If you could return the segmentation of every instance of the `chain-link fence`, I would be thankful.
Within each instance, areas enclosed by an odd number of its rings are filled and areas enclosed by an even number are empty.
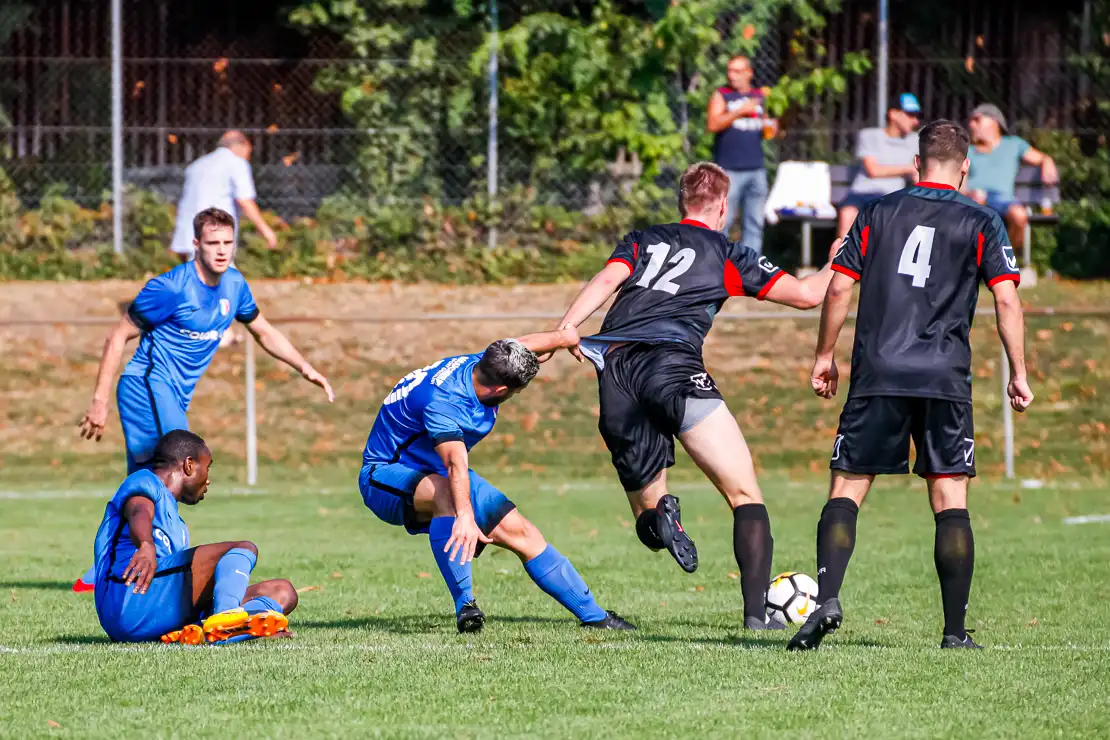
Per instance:
[[[292,28],[288,8],[241,20],[246,10],[223,13],[214,1],[191,4],[124,0],[124,182],[177,200],[186,165],[210,149],[225,129],[242,129],[254,142],[253,164],[260,204],[287,218],[314,214],[326,197],[340,193],[381,204],[437,202],[458,205],[480,202],[487,191],[490,85],[483,54],[491,25],[489,7],[476,8],[469,16],[447,13],[416,19],[410,6],[382,19],[379,31],[399,36],[379,53],[358,53],[341,31]],[[1076,9],[1047,9],[972,0],[957,4],[892,4],[890,90],[917,93],[928,117],[965,119],[972,106],[984,100],[999,103],[1020,132],[1044,126],[1096,138],[1110,127],[1110,119],[1090,99],[1110,94],[1076,67],[1075,55],[1107,48],[1103,38],[1091,38]],[[46,193],[58,193],[91,208],[104,202],[111,183],[109,0],[70,0],[47,4],[9,3],[0,8],[0,161],[25,207],[34,207]],[[604,141],[605,115],[624,114],[620,109],[597,112],[529,92],[529,77],[545,59],[542,45],[528,48],[532,64],[527,71],[514,61],[513,30],[532,9],[520,0],[501,7],[502,48],[496,86],[497,184],[508,209],[517,200],[573,210],[596,210],[644,173],[638,159]],[[857,131],[877,120],[873,73],[851,79],[843,94],[824,93],[785,113],[783,137],[767,146],[774,157],[850,161]],[[652,135],[674,135],[683,143],[671,169],[707,153],[704,106],[710,90],[725,83],[723,66],[719,69],[686,68],[650,87],[642,110],[626,114]],[[849,0],[814,35],[828,65],[837,66],[849,52],[875,51],[877,26],[873,1]],[[765,28],[753,60],[756,86],[773,85],[808,52],[795,46],[795,27],[784,21]],[[728,17],[717,24],[725,40],[740,31]],[[574,147],[561,140],[567,131],[576,131]],[[548,32],[571,40],[572,33],[552,27]],[[610,96],[632,95],[614,83]]]

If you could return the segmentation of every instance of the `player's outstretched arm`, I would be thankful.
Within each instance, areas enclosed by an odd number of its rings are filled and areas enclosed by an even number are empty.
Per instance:
[[[584,286],[565,313],[558,325],[559,329],[570,327],[577,328],[610,299],[613,295],[631,275],[631,268],[623,262],[610,262]]]
[[[843,240],[838,238],[831,244],[829,262],[819,272],[800,279],[795,278],[791,275],[785,274],[772,285],[764,298],[768,301],[804,310],[821,305],[833,275],[831,264],[833,257],[838,251]]]
[[[312,367],[292,344],[288,338],[262,316],[259,315],[246,325],[252,335],[268,354],[290,366],[302,375],[308,381],[320,387],[326,392],[329,402],[334,402],[334,393],[326,377]]]
[[[811,375],[811,386],[817,395],[824,398],[830,398],[836,395],[839,377],[835,359],[835,347],[850,308],[854,279],[844,274],[835,271],[829,284],[824,298],[814,365]]]
[[[155,509],[153,501],[141,495],[134,495],[125,503],[123,514],[129,526],[130,538],[137,549],[122,576],[125,585],[132,587],[134,593],[145,594],[157,570],[157,558],[153,535],[153,520]]]
[[[582,357],[578,350],[579,336],[576,327],[568,326],[564,328],[552,331],[534,333],[517,338],[519,342],[534,353],[541,357],[541,361],[549,358],[553,352],[562,349],[569,349],[581,363]]]
[[[98,442],[103,434],[107,415],[112,383],[119,368],[127,342],[139,336],[140,331],[126,313],[111,331],[106,339],[99,366],[93,396],[88,408],[79,424],[81,436],[87,439],[95,438]]]
[[[448,473],[448,481],[455,512],[456,521],[452,528],[451,537],[444,547],[444,552],[449,552],[452,562],[458,555],[460,566],[473,559],[478,542],[492,542],[482,532],[476,522],[470,498],[470,484],[468,454],[465,444],[459,440],[450,440],[439,443],[435,447]]]
[[[1010,367],[1010,380],[1007,391],[1012,407],[1019,412],[1024,412],[1032,403],[1034,396],[1028,383],[1024,352],[1024,319],[1016,283],[1010,280],[1003,280],[990,287],[994,298],[998,332],[1006,352]]]

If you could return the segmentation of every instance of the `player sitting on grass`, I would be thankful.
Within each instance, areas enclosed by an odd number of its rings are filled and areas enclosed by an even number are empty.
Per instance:
[[[179,503],[195,505],[203,499],[209,484],[210,452],[202,438],[186,430],[175,430],[158,440],[150,468],[129,475],[106,506],[105,514],[95,539],[95,600],[98,617],[105,632],[114,641],[138,642],[159,640],[189,644],[243,640],[254,637],[287,636],[287,615],[297,606],[297,594],[289,580],[275,579],[248,586],[250,574],[257,561],[257,547],[249,541],[226,542],[190,547],[189,530],[179,514]]]
[[[359,485],[366,506],[385,523],[404,527],[412,535],[428,533],[434,558],[453,598],[459,632],[478,632],[485,620],[472,591],[472,560],[488,542],[516,553],[534,582],[579,619],[585,628],[636,629],[620,617],[602,609],[570,561],[545,540],[540,532],[503,493],[469,468],[468,451],[492,431],[500,405],[524,389],[539,372],[537,355],[578,344],[576,331],[542,333],[494,342],[481,354],[450,357],[404,376],[384,400],[365,447]]]
[[[975,556],[967,499],[969,479],[976,475],[972,404],[970,331],[983,281],[993,293],[999,333],[1010,364],[1009,403],[1021,413],[1033,402],[1024,360],[1024,322],[1017,288],[1020,273],[1000,215],[957,192],[968,171],[969,134],[958,124],[940,119],[924,127],[919,134],[919,184],[886,196],[862,209],[832,266],[836,273],[824,302],[811,384],[816,394],[829,399],[838,391],[839,374],[833,354],[850,307],[854,282],[861,283],[852,358],[851,383],[832,451],[830,491],[817,527],[818,606],[789,643],[789,650],[813,650],[843,622],[839,593],[855,543],[858,512],[877,474],[907,474],[911,437],[917,453],[913,472],[925,479],[935,522],[934,561],[941,588],[944,622],[941,648],[978,649],[965,627]]]
[[[631,232],[619,244],[605,267],[581,290],[558,326],[565,329],[578,327],[617,292],[598,335],[582,338],[581,347],[597,368],[600,403],[600,430],[636,520],[636,535],[651,550],[667,549],[686,572],[693,572],[698,564],[696,547],[681,524],[679,500],[668,493],[666,469],[673,465],[675,436],[726,500],[734,515],[734,554],[740,571],[746,628],[767,630],[765,599],[770,579],[773,545],[769,520],[745,439],[702,359],[702,345],[715,316],[730,296],[748,296],[802,309],[819,306],[831,275],[829,268],[798,281],[748,247],[732,243],[719,232],[727,211],[729,177],[719,166],[704,162],[691,165],[680,178],[679,201],[683,221]]]

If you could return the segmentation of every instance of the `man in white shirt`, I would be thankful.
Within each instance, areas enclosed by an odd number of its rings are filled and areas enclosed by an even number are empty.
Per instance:
[[[241,213],[250,219],[271,250],[277,246],[276,235],[265,222],[255,201],[256,193],[249,161],[253,148],[248,138],[241,131],[229,130],[221,137],[216,150],[197,159],[186,170],[183,191],[178,205],[176,226],[171,249],[184,261],[192,260],[194,252],[193,220],[196,214],[208,208],[218,208],[232,214],[236,223],[236,238]]]

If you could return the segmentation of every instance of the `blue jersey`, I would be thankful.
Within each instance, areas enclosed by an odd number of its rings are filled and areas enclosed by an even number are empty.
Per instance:
[[[148,281],[131,305],[128,316],[143,333],[138,348],[122,373],[126,376],[136,376],[160,381],[172,388],[183,408],[187,408],[197,382],[206,370],[218,348],[220,339],[235,319],[248,324],[259,312],[245,279],[236,268],[229,268],[217,286],[208,286],[200,278],[195,263],[184,264]]]
[[[447,441],[463,441],[468,451],[491,431],[496,421],[497,406],[484,406],[477,398],[473,383],[473,371],[482,354],[446,358],[405,376],[384,400],[364,449],[364,465],[400,463],[422,472],[446,475],[446,470],[434,447]]]
[[[130,538],[130,530],[123,513],[126,502],[134,496],[141,496],[149,499],[154,503],[153,534],[157,558],[161,559],[188,549],[190,545],[188,528],[179,515],[178,502],[159,477],[149,470],[139,470],[126,478],[107,505],[103,519],[95,539],[95,566],[97,583],[101,583],[110,576],[120,577],[126,568],[137,549]]]

